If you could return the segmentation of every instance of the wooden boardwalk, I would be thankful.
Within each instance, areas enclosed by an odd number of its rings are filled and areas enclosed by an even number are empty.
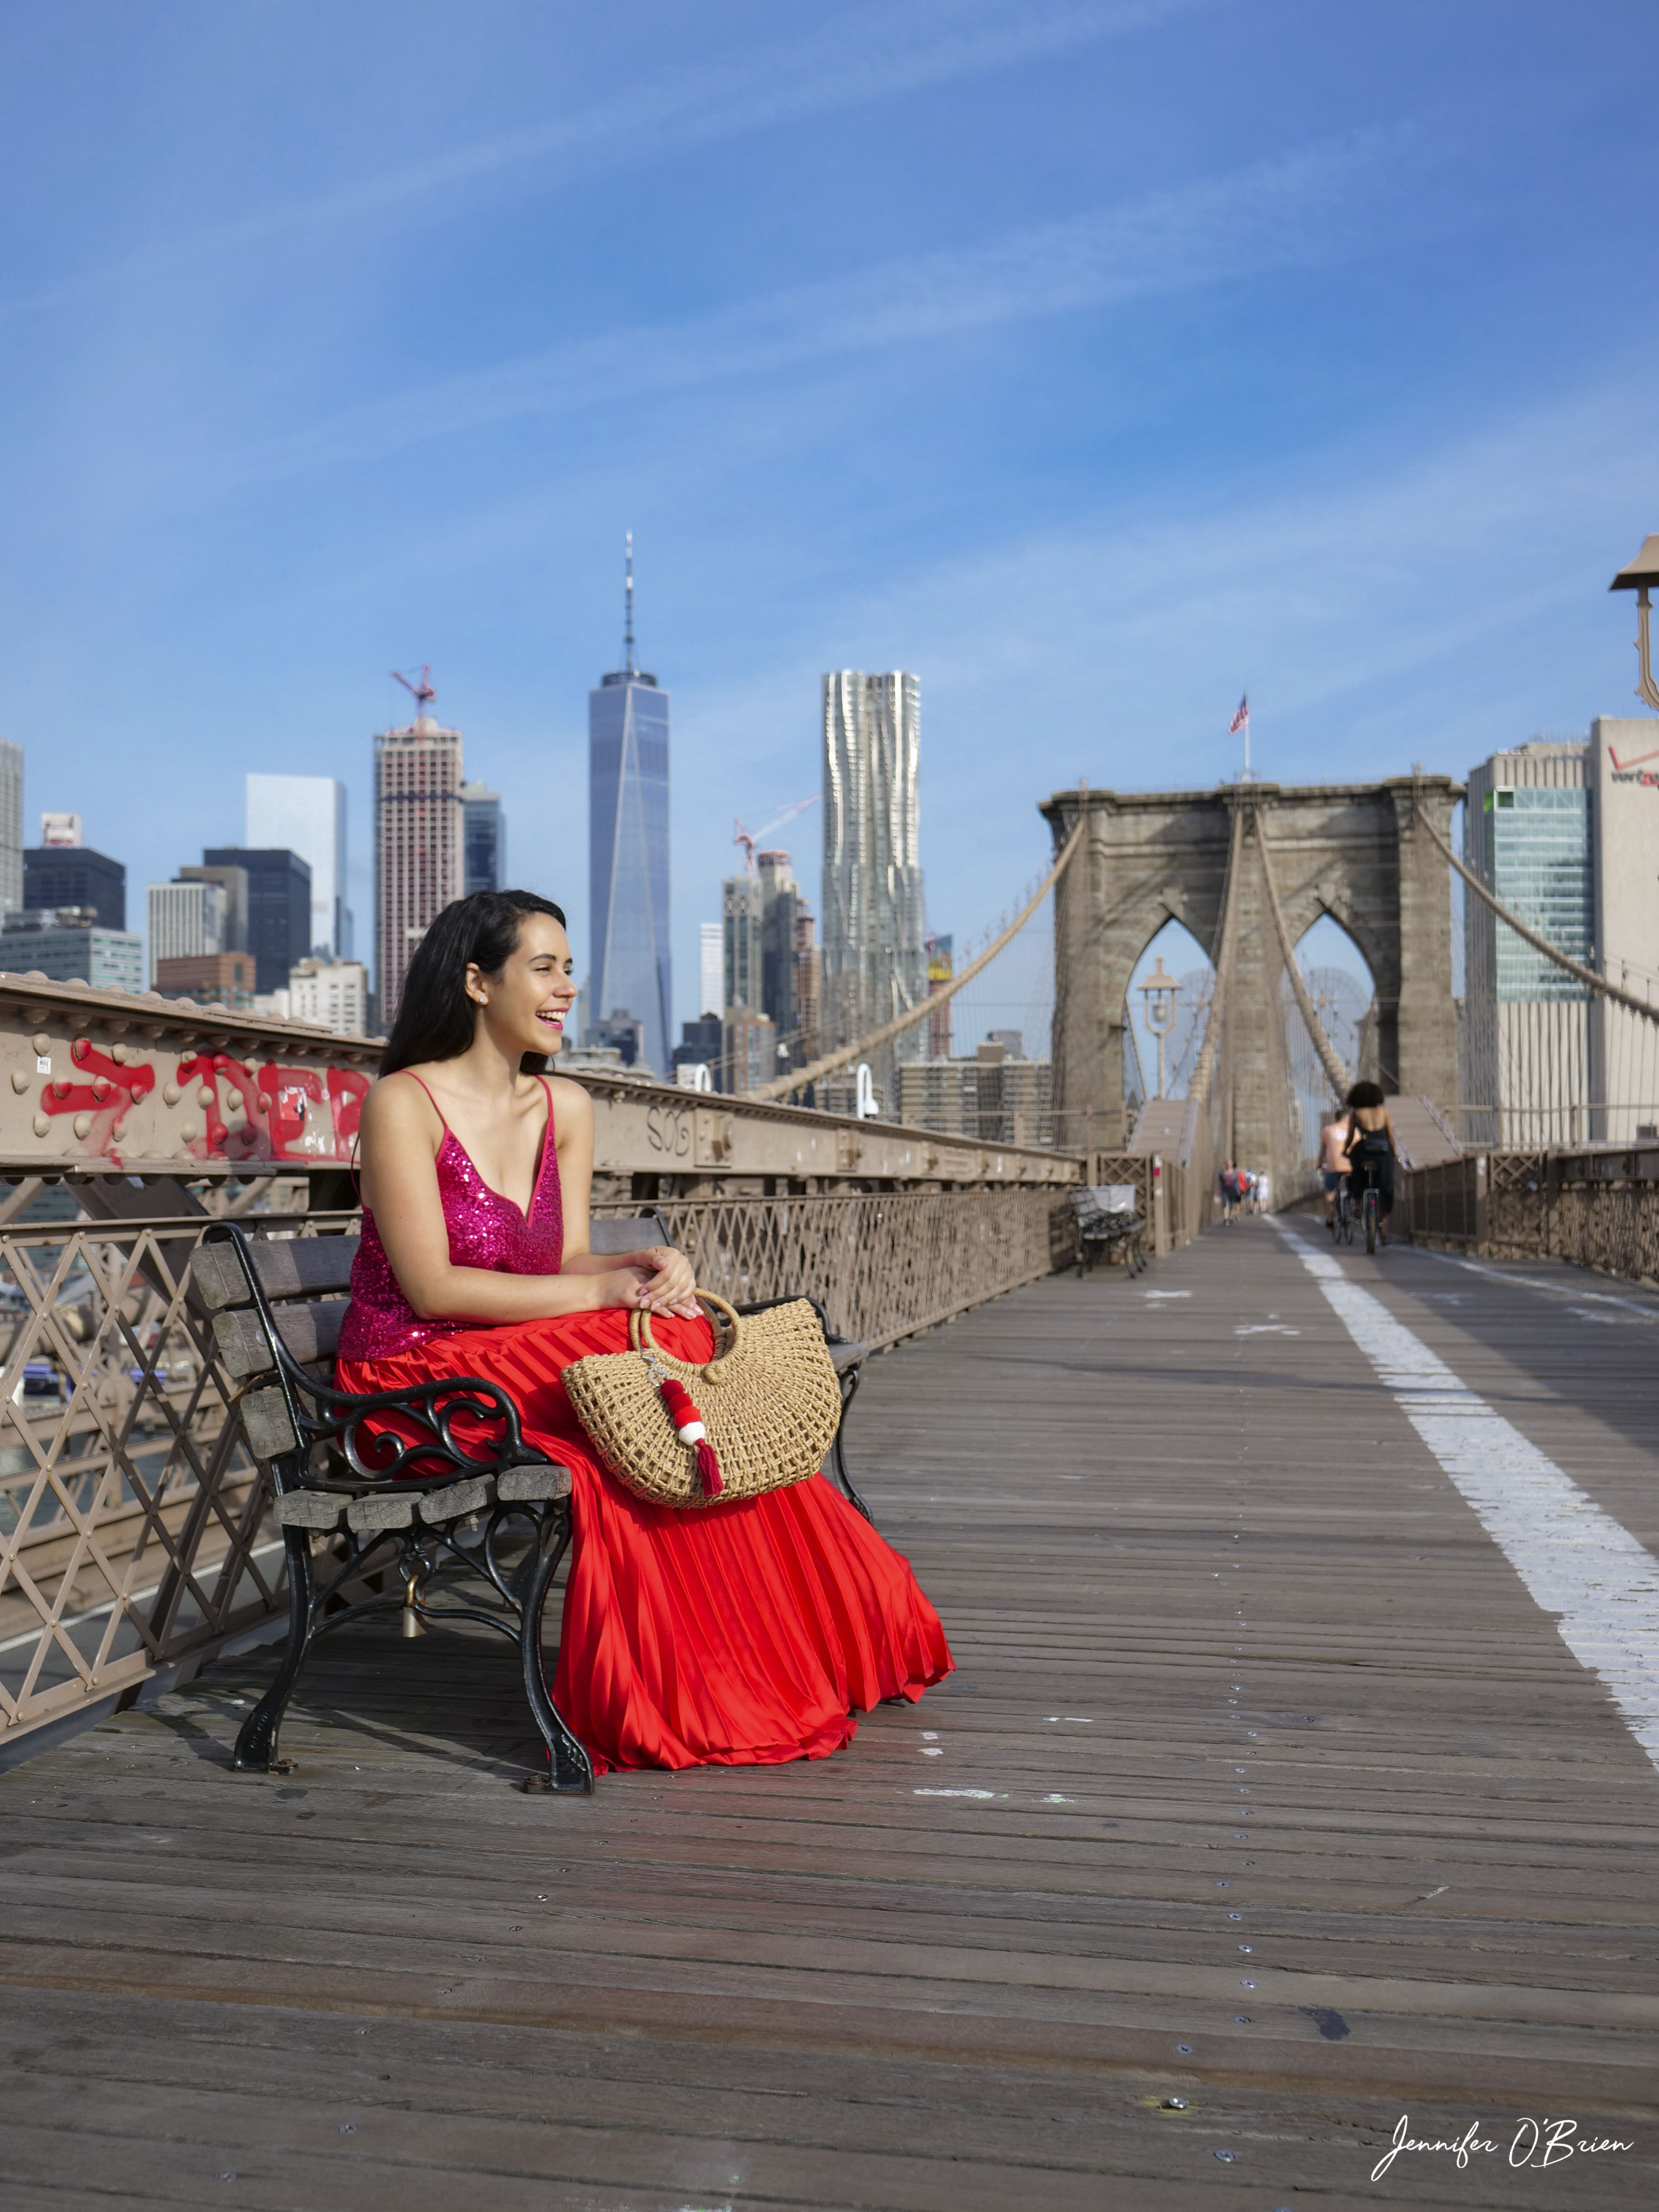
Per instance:
[[[590,1802],[525,1798],[509,1785],[531,1754],[506,1644],[362,1633],[322,1646],[284,1739],[300,1768],[287,1780],[233,1777],[227,1748],[269,1657],[250,1653],[0,1778],[0,2191],[8,2212],[76,2206],[242,2206],[325,2212],[738,2211],[1047,2212],[1370,2205],[1647,2209],[1659,2201],[1659,1992],[1652,1963],[1658,1775],[1600,1681],[1576,1659],[1360,1352],[1282,1231],[1252,1220],[1128,1280],[1120,1271],[1039,1284],[874,1364],[855,1420],[857,1467],[884,1530],[914,1559],[951,1632],[960,1672],[915,1710],[882,1709],[837,1759],[791,1768],[608,1778]],[[1395,1252],[1341,1266],[1644,1543],[1659,1547],[1659,1302],[1604,1279]],[[1523,2114],[1634,2146],[1515,2172],[1507,2152]],[[1403,2153],[1379,2184],[1367,2178],[1405,2112],[1414,2138],[1480,2133],[1492,2154]]]

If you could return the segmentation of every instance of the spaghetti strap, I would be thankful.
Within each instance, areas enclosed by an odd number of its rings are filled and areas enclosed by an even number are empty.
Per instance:
[[[538,1079],[542,1082],[546,1099],[546,1118],[541,1157],[535,1184],[532,1188],[531,1203],[533,1207],[546,1175],[549,1163],[556,1158],[556,1136],[553,1098],[550,1081],[544,1074]]]
[[[423,1080],[411,1069],[406,1068],[399,1072],[408,1075],[419,1085],[439,1115],[441,1121],[447,1133],[451,1133],[447,1121],[435,1097]]]

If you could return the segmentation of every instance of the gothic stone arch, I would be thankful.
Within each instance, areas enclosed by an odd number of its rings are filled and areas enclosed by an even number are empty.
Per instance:
[[[1109,1147],[1127,1141],[1122,1108],[1124,997],[1139,951],[1169,918],[1179,920],[1217,960],[1234,808],[1246,806],[1232,993],[1232,1128],[1220,1138],[1239,1157],[1284,1177],[1296,1166],[1271,1041],[1283,960],[1261,878],[1259,836],[1265,836],[1291,944],[1324,912],[1341,923],[1369,963],[1376,987],[1377,1045],[1384,1089],[1426,1095],[1444,1112],[1458,1103],[1449,872],[1414,823],[1411,777],[1371,784],[1296,787],[1257,782],[1196,792],[1125,793],[1086,789],[1057,793],[1041,805],[1058,851],[1083,811],[1089,820],[1084,847],[1057,886],[1055,919],[1054,1094],[1062,1143]],[[1445,836],[1462,787],[1437,775],[1418,783],[1431,820]]]

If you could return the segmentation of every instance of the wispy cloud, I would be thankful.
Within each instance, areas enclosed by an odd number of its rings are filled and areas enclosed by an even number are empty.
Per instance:
[[[659,161],[682,150],[811,116],[1048,58],[1224,4],[1224,0],[912,0],[902,8],[876,0],[821,17],[806,37],[745,50],[740,57],[630,82],[626,90],[536,125],[497,134],[304,197],[293,198],[150,245],[118,265],[88,272],[0,307],[5,314],[35,311],[119,283],[290,239],[307,240],[489,187],[550,189],[569,177],[589,178]]]
[[[842,277],[788,288],[699,319],[604,332],[353,409],[245,457],[230,473],[261,477],[368,459],[419,442],[490,425],[723,381],[763,378],[799,367],[1044,316],[1180,293],[1277,270],[1327,263],[1378,245],[1389,233],[1382,206],[1391,181],[1411,160],[1416,135],[1406,127],[1321,145],[1120,205],[1006,233],[971,246],[880,264]]]
[[[981,927],[1046,850],[1036,802],[1079,775],[1117,788],[1203,787],[1238,765],[1226,720],[1246,684],[1255,712],[1258,771],[1286,781],[1339,781],[1406,772],[1413,761],[1460,776],[1496,745],[1626,710],[1635,672],[1627,605],[1607,600],[1606,580],[1642,535],[1639,487],[1659,465],[1659,432],[1645,428],[1639,365],[1412,455],[1371,439],[1299,456],[1276,490],[1236,480],[1139,514],[1117,512],[890,574],[868,588],[800,610],[789,645],[772,667],[687,702],[678,739],[684,753],[720,762],[722,776],[680,787],[678,819],[686,880],[705,874],[737,775],[768,793],[793,788],[817,672],[830,664],[917,669],[923,686],[923,853],[932,916],[941,928]]]

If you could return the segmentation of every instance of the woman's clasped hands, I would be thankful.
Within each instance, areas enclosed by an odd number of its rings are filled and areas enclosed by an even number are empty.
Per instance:
[[[629,1255],[606,1285],[615,1282],[617,1296],[605,1302],[654,1313],[694,1319],[701,1310],[695,1297],[695,1273],[689,1258],[672,1248],[659,1246]]]

